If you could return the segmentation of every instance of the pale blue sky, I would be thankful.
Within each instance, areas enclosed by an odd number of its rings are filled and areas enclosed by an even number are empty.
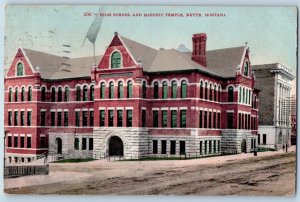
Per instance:
[[[227,17],[164,17],[160,18],[152,17],[104,17],[101,29],[96,42],[96,54],[102,54],[112,38],[116,30],[121,35],[145,44],[157,49],[162,47],[167,48],[177,48],[179,44],[184,43],[190,50],[192,42],[191,38],[194,33],[206,32],[208,37],[207,44],[207,50],[239,46],[243,46],[247,41],[250,48],[252,64],[257,64],[279,62],[293,69],[296,69],[296,22],[296,8],[286,7],[198,7],[193,6],[187,7],[174,6],[162,7],[147,6],[142,7],[126,6],[120,6],[116,7],[105,7],[105,12],[140,13],[183,13],[198,12],[202,14],[209,13],[225,13]],[[93,55],[91,43],[87,41],[83,47],[81,47],[86,33],[94,17],[84,17],[83,12],[97,12],[99,6],[9,6],[6,8],[5,41],[5,62],[9,65],[17,49],[20,45],[25,48],[43,51],[54,54],[74,57],[89,56]],[[71,44],[71,49],[63,48],[62,44]],[[70,51],[72,53],[65,53],[64,50]]]

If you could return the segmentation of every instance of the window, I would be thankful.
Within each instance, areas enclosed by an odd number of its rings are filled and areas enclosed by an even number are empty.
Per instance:
[[[17,76],[23,76],[23,65],[21,62],[17,64]]]
[[[244,75],[247,76],[248,76],[249,66],[248,67],[248,62],[245,62],[244,65]]]
[[[81,101],[81,91],[80,86],[77,86],[76,89],[76,101]]]
[[[83,101],[88,101],[88,89],[86,85],[83,87]]]
[[[90,88],[90,101],[94,101],[94,87],[93,84]]]
[[[74,141],[74,148],[75,150],[79,150],[79,138],[75,138]]]
[[[171,155],[175,155],[176,153],[176,141],[170,141],[170,153]]]
[[[15,102],[18,102],[18,88],[16,88],[15,91]]]
[[[31,137],[27,136],[27,148],[31,148]]]
[[[242,103],[245,103],[245,88],[243,88],[242,95]]]
[[[127,98],[132,98],[133,90],[133,88],[132,81],[128,81],[127,86]]]
[[[214,89],[214,101],[217,101],[217,86],[215,84]]]
[[[177,98],[177,82],[176,81],[172,81],[172,85],[171,83],[172,87],[171,86],[172,89],[171,90],[173,91],[171,92],[172,94],[172,98],[175,98],[173,99]]]
[[[82,111],[82,126],[85,127],[87,126],[87,111]]]
[[[220,130],[221,126],[221,115],[218,111],[218,127]]]
[[[54,102],[55,102],[55,92],[56,94],[54,86],[51,91],[51,101]]]
[[[146,110],[142,110],[142,127],[146,127]]]
[[[120,81],[118,83],[118,98],[123,98],[123,83],[124,82]]]
[[[62,122],[62,112],[57,112],[57,126],[61,126]]]
[[[82,150],[86,150],[87,148],[87,138],[82,138]]]
[[[240,85],[239,90],[239,103],[243,102],[242,101],[242,89]]]
[[[209,145],[208,150],[209,148],[209,154],[213,153],[212,152],[212,142],[213,141],[209,140]]]
[[[100,127],[103,127],[105,124],[105,110],[100,110],[100,125],[99,123]]]
[[[12,136],[8,136],[7,148],[8,147],[12,147]]]
[[[203,141],[200,141],[199,151],[200,155],[203,155]]]
[[[121,54],[118,52],[114,52],[111,57],[111,66],[112,70],[114,68],[120,68],[121,64]]]
[[[162,127],[167,127],[167,112],[168,111],[164,110],[162,112]]]
[[[23,126],[25,125],[25,112],[23,111],[21,111],[21,121],[20,125]]]
[[[161,143],[161,154],[166,154],[167,145],[167,141],[166,140],[162,140]]]
[[[217,117],[216,112],[213,112],[213,128],[217,128],[216,125],[217,121]]]
[[[157,99],[158,99],[159,96],[158,95],[159,87],[158,82],[155,82],[154,85],[154,98]]]
[[[94,126],[94,111],[90,111],[90,118],[89,122],[90,120],[90,125],[91,127]]]
[[[41,92],[41,101],[45,102],[46,98],[46,88],[44,87],[42,87]]]
[[[27,113],[27,126],[31,126],[31,121],[32,117],[31,119],[32,115],[32,113],[33,112],[29,111]]]
[[[69,101],[69,88],[67,87],[66,86],[64,96],[64,100],[65,102]]]
[[[46,148],[46,137],[44,136],[40,136],[40,148]]]
[[[32,89],[30,85],[28,88],[28,101],[31,101],[32,99]]]
[[[216,154],[217,153],[216,146],[217,146],[216,143],[217,143],[216,140],[213,140],[213,153]]]
[[[202,111],[200,111],[199,116],[199,128],[202,128],[203,126],[202,121],[203,121],[202,117],[203,115]]]
[[[180,153],[181,155],[185,155],[186,151],[185,146],[185,141],[180,141]]]
[[[205,94],[204,98],[207,99],[208,99],[208,85],[206,81],[205,86]]]
[[[12,111],[9,111],[8,114],[8,125],[11,126],[12,124]]]
[[[103,99],[105,98],[105,84],[103,81],[100,86],[100,98]]]
[[[146,98],[147,90],[146,85],[146,81],[143,81],[142,88],[142,97],[145,98]]]
[[[176,128],[177,126],[177,111],[175,110],[171,110],[171,128]]]
[[[158,111],[157,110],[153,110],[153,127],[158,127]]]
[[[75,126],[78,127],[80,126],[80,111],[76,111],[75,116],[76,114],[75,119]]]
[[[186,110],[181,110],[180,113],[180,127],[182,128],[186,128]]]
[[[219,85],[218,92],[218,100],[220,103],[221,99],[221,87]]]
[[[10,88],[9,91],[9,102],[12,102],[12,88]]]
[[[62,102],[62,87],[59,87],[58,90],[58,96],[57,100],[58,102]]]
[[[156,140],[151,141],[153,142],[153,154],[157,154],[158,152],[158,141]]]
[[[22,87],[21,90],[21,100],[22,102],[25,101],[25,87]]]
[[[207,147],[207,140],[205,140],[204,143],[204,149],[205,155],[208,154]]]
[[[210,85],[210,91],[209,96],[209,100],[213,100],[213,94],[212,96],[213,92],[213,88],[211,83]]]
[[[51,126],[55,126],[55,112],[51,112]]]
[[[132,127],[132,110],[127,110],[126,125],[128,127]]]
[[[20,147],[23,148],[25,147],[25,137],[21,136],[23,137],[20,137]]]
[[[238,113],[239,119],[238,128],[241,129],[242,129],[242,116],[240,112],[239,115]]]
[[[69,120],[68,112],[66,110],[64,113],[64,126],[68,126]]]
[[[114,125],[114,111],[112,110],[110,110],[108,111],[109,115],[108,126],[111,127],[115,126]]]
[[[260,144],[261,143],[260,138],[260,134],[258,134],[258,144]]]
[[[227,128],[229,129],[233,129],[233,113],[229,112],[231,113],[227,113]]]
[[[204,111],[204,128],[207,128],[207,111]]]
[[[18,126],[18,111],[15,111],[14,114],[14,126]]]
[[[229,87],[228,88],[228,102],[233,102],[234,92],[234,90],[232,86],[231,86]]]
[[[267,139],[266,134],[263,134],[263,145],[266,145]]]
[[[212,112],[209,112],[208,115],[208,128],[212,128]]]
[[[162,85],[163,85],[163,89],[162,96],[163,99],[167,99],[168,97],[168,85],[166,81],[164,81]]]
[[[187,82],[186,81],[182,81],[181,84],[181,98],[186,98],[187,96]]]
[[[122,127],[123,125],[123,110],[117,110],[117,127]]]
[[[221,149],[220,140],[217,141],[218,145],[218,152],[219,154],[221,150],[219,149]]]
[[[203,81],[200,81],[200,98],[203,99]]]
[[[110,100],[112,98],[114,98],[114,83],[111,81],[109,84],[109,96]]]
[[[93,138],[89,138],[89,150],[93,150]]]
[[[14,147],[18,147],[18,137],[16,135],[14,138]]]

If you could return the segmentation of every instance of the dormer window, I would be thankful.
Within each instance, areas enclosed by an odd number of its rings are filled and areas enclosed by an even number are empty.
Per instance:
[[[111,57],[111,67],[112,69],[116,68],[120,68],[121,64],[121,54],[118,52],[114,52]]]
[[[17,68],[17,76],[23,76],[23,65],[20,61],[20,63],[18,63]]]
[[[249,68],[248,62],[245,62],[244,65],[244,76],[248,76]]]

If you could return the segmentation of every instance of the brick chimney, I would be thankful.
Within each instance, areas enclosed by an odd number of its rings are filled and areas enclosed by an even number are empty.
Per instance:
[[[207,37],[205,33],[200,33],[198,34],[193,34],[192,40],[193,42],[193,48],[192,57],[191,59],[201,65],[205,67],[206,67],[206,41]]]

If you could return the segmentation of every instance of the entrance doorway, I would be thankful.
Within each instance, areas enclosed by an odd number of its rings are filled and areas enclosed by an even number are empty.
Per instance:
[[[118,136],[114,136],[110,138],[109,143],[109,156],[123,156],[124,154],[124,148],[122,140]]]
[[[61,137],[60,139],[59,137],[55,139],[56,149],[57,154],[62,154],[62,142]]]
[[[241,151],[242,153],[246,153],[247,151],[247,144],[246,139],[243,139],[241,143]]]

